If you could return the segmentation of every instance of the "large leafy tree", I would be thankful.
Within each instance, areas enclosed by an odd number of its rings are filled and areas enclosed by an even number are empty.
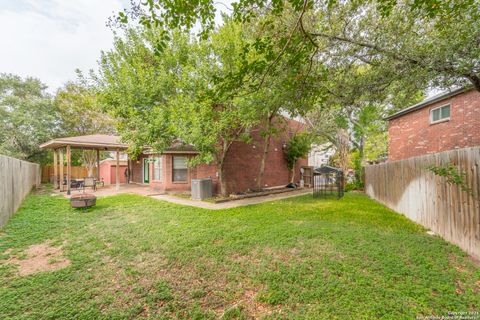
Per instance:
[[[48,161],[48,154],[38,148],[40,144],[53,137],[59,133],[59,120],[52,104],[51,96],[45,91],[47,87],[37,79],[33,78],[23,78],[10,74],[0,74],[0,153],[21,159],[44,163]]]
[[[102,111],[99,101],[99,96],[94,86],[87,83],[83,76],[80,76],[76,82],[71,81],[66,83],[63,87],[58,90],[54,99],[54,105],[57,111],[61,121],[61,128],[62,134],[67,135],[109,134],[115,133],[114,122],[107,114]]]
[[[412,82],[434,86],[448,87],[452,85],[472,85],[480,92],[480,48],[478,41],[480,34],[480,18],[479,3],[475,1],[452,1],[437,14],[419,14],[411,11],[411,4],[417,1],[405,1],[390,7],[388,17],[379,12],[373,2],[360,3],[341,2],[334,4],[329,11],[319,11],[316,15],[317,23],[305,33],[321,43],[329,42],[323,49],[330,56],[336,56],[333,60],[337,63],[349,63],[353,60],[360,64],[368,65],[380,70],[379,76],[396,72],[398,77],[408,78]]]
[[[218,89],[222,79],[231,71],[240,67],[237,55],[241,38],[235,37],[235,26],[232,27],[208,42],[199,43],[178,32],[173,33],[171,41],[161,54],[156,54],[156,44],[163,33],[155,29],[129,29],[124,40],[117,37],[113,51],[103,53],[98,80],[102,91],[103,102],[119,122],[118,128],[125,140],[131,143],[131,153],[138,154],[146,144],[159,153],[178,139],[181,143],[193,144],[200,153],[193,159],[192,164],[202,162],[216,162],[219,168],[220,192],[226,194],[226,181],[224,173],[224,161],[233,142],[239,140],[248,140],[246,129],[252,127],[256,122],[255,107],[232,94],[231,91]]]
[[[163,51],[161,55],[155,54],[155,45],[161,34],[154,29],[132,28],[126,31],[124,36],[115,38],[113,50],[102,53],[99,68],[99,74],[95,77],[101,93],[100,98],[105,112],[109,113],[116,121],[117,128],[124,141],[128,142],[130,146],[129,153],[134,156],[138,155],[147,144],[157,150],[162,150],[171,145],[176,137],[171,121],[172,117],[169,103],[188,80],[184,77],[189,75],[187,68],[190,63],[189,49],[191,49],[188,37],[176,32],[168,48]]]
[[[329,60],[333,57],[396,70],[413,80],[413,76],[421,81],[432,80],[432,85],[471,84],[480,91],[479,50],[478,39],[480,34],[479,19],[480,13],[478,0],[408,0],[344,1],[328,0],[324,1],[302,0],[239,0],[232,3],[232,15],[237,21],[248,22],[267,15],[282,17],[286,12],[291,14],[293,19],[279,35],[280,41],[271,40],[263,43],[267,63],[250,65],[250,70],[259,73],[268,73],[279,57],[292,48],[298,49],[298,42],[292,41],[298,34],[307,43],[327,54],[322,55]],[[148,0],[144,2],[133,2],[131,9],[119,14],[117,22],[125,23],[132,18],[149,27],[153,26],[167,30],[178,28],[189,30],[198,24],[202,27],[199,35],[205,38],[214,29],[217,7],[214,1],[170,1]],[[279,53],[274,50],[276,43],[280,43],[283,48]],[[161,40],[158,45],[160,49],[164,46],[165,40]]]
[[[66,83],[63,87],[58,90],[54,99],[54,105],[58,114],[60,122],[61,135],[66,136],[71,136],[97,134],[115,134],[115,129],[114,122],[107,114],[102,112],[99,100],[99,96],[95,86],[87,81],[80,71],[77,71],[78,77],[77,81],[71,81]],[[92,176],[94,167],[97,165],[97,154],[95,150],[73,150],[72,157],[73,164],[79,163],[86,167],[88,172],[88,176]]]
[[[233,42],[237,42],[237,50],[229,54],[237,64],[237,68],[230,68],[228,73],[221,79],[220,91],[225,91],[226,86],[229,94],[238,96],[237,101],[255,112],[255,117],[258,124],[256,128],[262,141],[262,150],[256,182],[258,190],[263,187],[263,179],[269,147],[272,138],[289,130],[285,116],[293,118],[304,116],[315,104],[322,97],[319,93],[321,79],[324,75],[318,65],[310,65],[303,63],[309,50],[300,50],[296,52],[285,52],[270,69],[270,72],[254,79],[252,73],[246,72],[245,68],[251,64],[265,65],[267,58],[262,47],[271,40],[282,40],[278,37],[278,30],[282,30],[292,16],[287,14],[280,20],[272,20],[272,16],[267,16],[258,21],[247,23],[240,23],[225,17],[225,23],[213,36],[213,47],[229,46]],[[282,48],[276,46],[275,50],[279,52]],[[225,38],[226,32],[231,33]],[[257,87],[255,83],[263,84]]]

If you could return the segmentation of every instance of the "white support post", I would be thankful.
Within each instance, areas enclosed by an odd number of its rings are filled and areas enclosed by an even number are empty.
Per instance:
[[[58,187],[58,181],[59,183],[58,174],[58,164],[57,149],[54,149],[53,152],[53,168],[54,180],[53,178],[54,189],[55,191]]]
[[[116,191],[119,191],[120,187],[120,183],[119,166],[119,151],[117,148],[116,153],[116,168],[115,172],[116,178]]]

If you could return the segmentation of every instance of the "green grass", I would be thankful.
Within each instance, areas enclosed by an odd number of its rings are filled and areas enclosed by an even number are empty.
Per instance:
[[[437,237],[428,236],[424,229],[360,194],[346,194],[343,199],[315,199],[305,196],[257,205],[219,211],[212,211],[176,205],[141,196],[127,195],[99,198],[95,208],[83,211],[71,209],[66,199],[46,193],[30,195],[19,211],[0,232],[0,319],[56,319],[60,318],[95,319],[153,318],[214,319],[284,318],[295,319],[412,319],[418,316],[444,315],[450,311],[478,311],[480,306],[480,271],[461,250]],[[63,245],[64,254],[72,263],[63,269],[20,277],[15,267],[7,262],[11,255],[21,256],[23,251],[31,245],[42,243],[48,240],[54,245]]]

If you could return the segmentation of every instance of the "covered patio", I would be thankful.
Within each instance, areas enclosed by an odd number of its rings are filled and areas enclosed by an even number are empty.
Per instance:
[[[79,136],[54,139],[40,145],[40,149],[49,149],[53,150],[53,169],[54,175],[53,179],[54,189],[62,192],[66,191],[67,195],[70,195],[72,190],[71,157],[71,153],[72,149],[89,150],[96,150],[96,162],[97,170],[95,183],[100,182],[100,172],[99,168],[101,151],[115,152],[115,178],[115,190],[120,192],[120,152],[125,151],[129,146],[121,142],[119,136],[103,135],[85,135]],[[130,182],[129,176],[130,170],[130,161],[127,161],[127,171],[126,184]],[[66,171],[64,174],[64,164],[66,160]]]

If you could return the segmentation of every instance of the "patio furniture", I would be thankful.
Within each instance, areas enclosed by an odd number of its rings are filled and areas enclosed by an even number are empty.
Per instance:
[[[70,199],[70,203],[72,208],[86,208],[91,207],[96,205],[96,196],[92,194],[75,194],[77,195],[72,195]]]
[[[54,139],[40,145],[40,149],[53,149],[53,156],[54,176],[59,178],[58,180],[54,179],[54,188],[62,191],[66,191],[69,196],[71,193],[71,183],[62,184],[64,172],[64,163],[66,162],[66,172],[69,181],[71,181],[72,175],[72,168],[71,164],[72,153],[72,149],[91,150],[95,150],[96,154],[97,170],[96,174],[99,181],[100,179],[100,152],[115,152],[116,156],[115,172],[116,180],[115,186],[116,190],[120,190],[120,152],[125,152],[128,148],[128,144],[122,143],[120,137],[116,136],[103,135],[99,134],[92,135],[87,135]],[[127,161],[127,168],[129,165],[130,161]],[[125,183],[129,183],[128,179]],[[57,181],[61,183],[58,185]]]
[[[100,186],[103,187],[104,187],[104,184],[103,177],[101,181],[96,180],[95,183],[96,183],[96,187]]]
[[[93,189],[95,192],[96,188],[96,182],[95,178],[91,177],[85,177],[83,181],[83,189],[85,193],[85,188],[89,187]]]
[[[70,181],[70,188],[73,189],[78,189],[76,190],[83,188],[83,180],[81,179],[74,179]],[[65,176],[62,184],[66,186],[67,184],[67,180]]]

